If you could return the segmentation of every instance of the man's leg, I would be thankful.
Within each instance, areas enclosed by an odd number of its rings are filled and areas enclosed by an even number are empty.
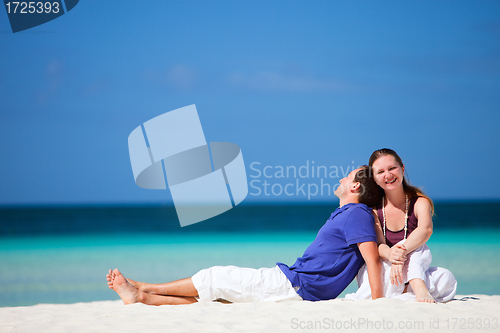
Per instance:
[[[138,290],[144,292],[157,295],[176,296],[189,296],[193,297],[198,296],[198,292],[194,286],[192,282],[191,278],[187,278],[166,283],[158,284],[153,284],[142,282],[135,281],[127,278],[126,280],[133,286]],[[110,270],[109,269],[109,273],[106,275],[108,283],[109,288],[113,290],[113,281],[115,276],[114,271]]]
[[[111,273],[112,289],[118,293],[124,304],[130,304],[139,302],[150,305],[166,305],[189,304],[197,302],[196,298],[194,296],[197,296],[197,292],[193,295],[193,289],[196,290],[193,285],[190,278],[172,282],[163,285],[173,284],[171,285],[175,287],[171,289],[178,293],[178,296],[167,296],[151,294],[138,290],[128,282],[126,278],[116,269]]]

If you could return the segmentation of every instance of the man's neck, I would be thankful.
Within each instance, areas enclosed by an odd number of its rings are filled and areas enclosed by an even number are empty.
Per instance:
[[[340,199],[339,207],[341,207],[347,204],[352,203],[359,203],[358,198],[356,197],[350,197],[346,198]]]

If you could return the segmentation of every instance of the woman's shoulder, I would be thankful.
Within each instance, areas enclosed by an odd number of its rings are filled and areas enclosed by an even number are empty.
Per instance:
[[[418,215],[418,212],[427,211],[431,211],[432,207],[432,205],[429,199],[425,197],[421,196],[417,196],[415,199],[414,210]]]
[[[411,199],[415,200],[415,205],[422,206],[422,205],[424,206],[428,205],[429,206],[431,205],[430,200],[426,197],[417,195],[417,196]]]

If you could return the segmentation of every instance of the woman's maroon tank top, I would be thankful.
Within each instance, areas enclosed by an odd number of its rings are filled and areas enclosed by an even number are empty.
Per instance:
[[[408,215],[407,238],[413,230],[417,228],[418,224],[418,220],[414,213],[414,207],[415,203],[419,196],[413,196],[410,200],[408,210]],[[391,247],[397,243],[404,239],[404,227],[398,231],[392,231],[388,229],[386,224],[386,242],[389,247]],[[380,205],[377,209],[378,217],[382,227],[384,222],[383,211]]]

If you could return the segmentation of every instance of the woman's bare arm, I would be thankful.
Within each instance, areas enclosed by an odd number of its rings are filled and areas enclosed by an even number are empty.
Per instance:
[[[416,249],[427,242],[431,236],[433,232],[433,225],[431,213],[431,204],[426,198],[420,197],[416,201],[414,210],[416,216],[418,220],[418,226],[408,237],[404,245],[406,249],[406,253],[409,253]]]

